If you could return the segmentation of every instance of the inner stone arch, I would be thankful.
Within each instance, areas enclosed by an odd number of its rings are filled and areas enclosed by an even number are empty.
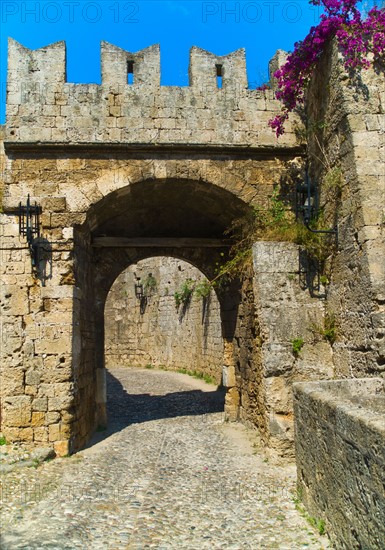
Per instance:
[[[208,280],[200,270],[186,261],[170,256],[158,256],[144,259],[127,267],[117,278],[113,284],[107,297],[105,308],[105,364],[106,368],[116,366],[139,367],[153,366],[166,368],[171,370],[184,369],[207,375],[217,384],[221,383],[223,360],[223,345],[220,304],[215,292],[206,288]],[[187,299],[178,304],[175,294],[180,295],[184,289],[191,289],[193,293],[186,292]],[[136,283],[142,285],[136,293]]]

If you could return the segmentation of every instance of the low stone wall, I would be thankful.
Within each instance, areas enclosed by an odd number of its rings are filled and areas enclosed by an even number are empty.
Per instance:
[[[299,494],[310,515],[325,521],[326,529],[337,549],[382,549],[385,538],[385,420],[385,383],[379,378],[299,383],[294,385],[294,403],[296,434],[296,451]]]

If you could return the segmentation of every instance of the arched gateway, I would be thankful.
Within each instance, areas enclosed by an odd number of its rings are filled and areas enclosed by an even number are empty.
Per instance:
[[[11,39],[9,46],[7,120],[4,143],[6,168],[2,246],[11,261],[5,271],[3,290],[3,318],[2,429],[8,439],[52,443],[60,455],[82,447],[98,425],[105,423],[104,328],[103,313],[107,294],[115,278],[127,267],[143,258],[162,255],[184,259],[212,278],[217,256],[227,253],[224,231],[252,205],[262,204],[285,179],[290,161],[303,155],[290,127],[279,143],[266,123],[280,108],[271,91],[248,90],[243,50],[221,57],[193,47],[190,59],[190,87],[160,87],[159,48],[154,46],[133,54],[106,43],[102,44],[102,85],[66,83],[65,78],[65,46],[62,42],[32,52]],[[224,381],[227,387],[226,412],[230,419],[242,418],[259,427],[266,439],[283,438],[286,451],[290,447],[291,405],[288,388],[292,380],[287,375],[295,362],[286,344],[262,332],[256,314],[252,281],[235,281],[219,294],[224,350]],[[278,273],[298,271],[296,251],[291,245],[260,244],[256,258],[254,287],[263,306],[268,286]],[[33,233],[30,250],[25,235],[19,233],[19,203],[25,204],[28,195],[39,212],[40,237]],[[221,66],[222,88],[217,88],[217,66]],[[311,302],[314,315],[322,315],[319,304]],[[133,84],[128,84],[127,73],[134,74]]]
[[[169,256],[183,259],[194,265],[210,279],[214,279],[217,262],[221,262],[228,249],[224,234],[231,221],[242,215],[247,205],[231,193],[206,182],[181,179],[150,179],[123,187],[111,193],[90,207],[84,223],[74,229],[74,278],[83,290],[77,302],[77,315],[76,338],[81,342],[89,341],[87,347],[80,346],[80,353],[77,359],[79,374],[76,410],[86,438],[93,426],[105,424],[104,359],[104,310],[108,293],[117,276],[129,266],[145,258],[156,256]],[[238,284],[234,283],[220,293],[222,333],[227,351],[232,345],[235,335],[240,297]],[[233,356],[227,352],[226,367],[233,367]],[[236,417],[229,401],[228,414]],[[95,410],[95,394],[97,406]]]

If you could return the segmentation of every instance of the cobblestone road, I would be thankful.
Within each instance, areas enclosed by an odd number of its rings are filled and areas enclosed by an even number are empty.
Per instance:
[[[3,475],[2,549],[117,549],[168,549],[209,550],[329,548],[326,539],[315,533],[295,509],[292,499],[295,483],[295,465],[275,465],[251,444],[256,436],[239,425],[225,423],[223,419],[223,395],[212,386],[180,374],[161,371],[119,368],[109,372],[109,431],[99,434],[88,448],[69,458],[56,459],[36,468],[27,468]]]

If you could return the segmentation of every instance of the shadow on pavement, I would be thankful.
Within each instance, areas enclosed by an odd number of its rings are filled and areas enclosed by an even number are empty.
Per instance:
[[[223,389],[207,392],[199,390],[189,390],[161,395],[152,395],[147,393],[139,394],[129,394],[117,377],[107,370],[107,405],[108,425],[107,429],[95,433],[86,447],[90,447],[102,440],[132,424],[147,422],[160,419],[184,416],[202,415],[224,411],[225,390]]]

